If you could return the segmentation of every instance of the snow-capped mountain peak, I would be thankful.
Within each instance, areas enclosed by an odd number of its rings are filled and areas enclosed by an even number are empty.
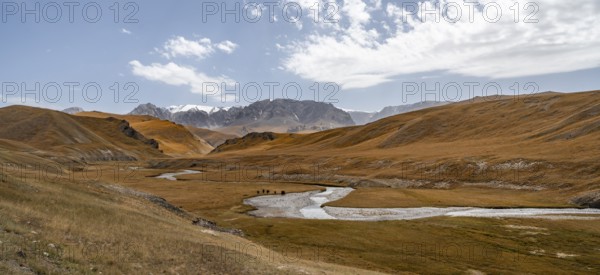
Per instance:
[[[191,111],[192,110],[203,111],[209,114],[216,112],[222,109],[227,111],[231,107],[219,107],[200,105],[196,105],[188,104],[186,105],[175,105],[167,107],[167,110],[173,114],[175,113]]]

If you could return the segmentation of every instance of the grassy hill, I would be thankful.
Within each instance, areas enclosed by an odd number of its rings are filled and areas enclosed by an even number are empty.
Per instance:
[[[16,173],[1,171],[0,176],[0,274],[138,274],[142,273],[197,274],[376,274],[369,271],[325,263],[321,260],[311,261],[276,252],[266,247],[243,238],[192,223],[196,216],[168,203],[160,197],[121,186],[125,181],[115,180],[114,173],[129,175],[130,171],[116,170],[112,164],[94,166],[94,171],[102,171],[101,176],[93,179],[73,177],[73,172],[48,159],[11,151],[0,150],[0,163],[18,163],[27,168]],[[60,168],[42,178],[27,176],[38,174],[40,165]],[[134,173],[129,180],[133,182],[145,181],[144,176]],[[141,163],[120,163],[121,167],[134,167]]]
[[[4,144],[9,144],[15,149],[23,149],[37,155],[53,158],[65,157],[74,160],[96,161],[119,160],[133,160],[164,157],[158,149],[155,141],[147,138],[132,128],[127,121],[114,118],[96,118],[72,116],[61,112],[37,108],[21,106],[0,107],[0,137]]]
[[[489,98],[470,102],[463,102],[390,117],[362,126],[340,128],[302,136],[286,144],[276,141],[268,141],[273,148],[285,147],[292,148],[303,146],[314,146],[323,149],[336,149],[343,148],[349,151],[390,149],[419,144],[455,143],[480,141],[501,140],[503,145],[524,144],[558,145],[562,148],[569,145],[573,140],[593,142],[600,129],[600,91],[582,93],[568,94],[548,93],[516,99],[511,97],[500,99]],[[549,145],[551,151],[539,152],[547,156],[556,155],[560,149]],[[597,146],[588,142],[583,142],[588,148],[597,150]],[[587,152],[590,157],[594,156],[593,152]],[[530,150],[523,153],[532,153]]]
[[[242,203],[244,199],[262,194],[261,190],[296,192],[323,189],[322,185],[351,186],[357,189],[348,196],[329,204],[342,207],[557,207],[596,206],[599,200],[600,91],[569,94],[548,93],[520,98],[482,98],[394,116],[362,126],[341,128],[310,134],[255,133],[225,141],[209,154],[168,157],[152,147],[151,135],[176,152],[186,151],[192,130],[183,131],[175,124],[145,116],[120,116],[112,119],[101,113],[87,114],[94,117],[72,116],[48,110],[18,106],[0,109],[0,162],[4,164],[0,173],[0,256],[0,273],[160,273],[243,274],[367,274],[362,268],[386,272],[463,273],[550,272],[563,269],[585,274],[596,269],[598,240],[598,220],[577,216],[570,220],[504,218],[500,219],[443,217],[410,221],[364,222],[257,218],[246,214],[250,207]],[[477,257],[442,257],[435,251],[410,251],[412,243],[483,250]],[[244,238],[191,222],[200,217],[213,221],[221,228],[235,228],[244,232]],[[203,173],[181,175],[176,182],[157,178],[157,174],[178,171],[182,169],[195,169]],[[294,250],[311,251],[316,247],[323,248],[320,260],[315,261],[312,254],[303,254],[292,260],[280,256]],[[60,165],[61,159],[91,160],[74,166]],[[103,158],[105,150],[121,153],[121,157]],[[256,250],[239,250],[240,245],[260,249],[262,255],[256,255]],[[96,177],[86,175],[88,170],[103,171]],[[40,173],[40,167],[54,167],[47,173]],[[214,141],[225,139],[216,133]],[[496,251],[492,258],[487,251]]]
[[[280,163],[302,163],[306,165],[317,163],[337,168],[337,175],[353,176],[370,179],[356,183],[365,186],[406,186],[421,180],[423,184],[445,183],[452,187],[455,182],[483,182],[491,184],[509,183],[528,188],[569,188],[580,191],[595,188],[600,181],[600,91],[568,94],[546,93],[521,97],[477,98],[472,100],[389,117],[363,126],[341,128],[310,134],[300,134],[265,139],[249,136],[231,141],[218,147],[210,157],[216,159],[234,159],[241,162],[266,165],[276,165]],[[353,181],[341,180],[346,183]]]
[[[190,132],[199,137],[203,139],[207,142],[214,147],[216,147],[224,143],[226,140],[231,139],[238,137],[237,135],[223,133],[218,131],[215,131],[207,129],[194,127],[190,126],[186,126],[186,127]]]
[[[98,112],[83,112],[75,114],[78,116],[87,117],[94,117],[103,118],[114,117],[129,121],[132,127],[144,135],[157,141],[159,145],[159,149],[168,155],[177,157],[184,156],[200,156],[208,153],[214,149],[214,147],[201,138],[193,134],[184,126],[165,120],[160,120],[151,116],[133,115],[120,115]]]

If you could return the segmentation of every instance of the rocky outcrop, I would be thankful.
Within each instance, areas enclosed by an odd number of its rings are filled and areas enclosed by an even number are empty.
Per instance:
[[[260,143],[265,142],[272,141],[276,139],[278,134],[271,132],[265,132],[261,133],[253,132],[248,134],[243,137],[230,139],[225,141],[224,143],[220,145],[211,152],[212,153],[222,152],[234,146],[238,148],[245,146],[249,146],[256,145]]]
[[[201,218],[195,218],[192,222],[192,224],[215,231],[220,232],[231,234],[243,237],[244,235],[243,231],[239,229],[228,228],[224,228],[217,225],[216,222]]]
[[[579,195],[573,198],[571,201],[576,204],[582,207],[595,208],[600,208],[600,190],[595,190],[597,191],[593,191]]]
[[[157,141],[153,139],[149,139],[144,136],[140,133],[130,126],[129,122],[125,120],[121,120],[119,124],[119,130],[127,136],[141,141],[151,146],[152,148],[157,149],[159,148],[159,145]],[[115,118],[106,118],[109,120],[118,120]]]

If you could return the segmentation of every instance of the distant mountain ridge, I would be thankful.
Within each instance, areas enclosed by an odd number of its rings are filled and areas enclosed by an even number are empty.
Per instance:
[[[68,114],[74,114],[82,112],[84,112],[84,109],[80,107],[72,107],[68,108],[61,111]]]
[[[199,105],[192,105],[172,106],[168,108],[158,107],[150,103],[140,105],[130,112],[131,115],[148,115],[186,125],[203,128],[227,128],[229,133],[244,134],[251,132],[268,131],[291,132],[316,131],[355,125],[350,115],[346,112],[337,108],[331,104],[307,100],[301,101],[286,99],[277,99],[259,101],[244,107],[232,107],[226,108],[210,107]]]
[[[184,112],[188,111],[193,110],[203,111],[209,114],[216,112],[220,110],[228,110],[232,107],[219,107],[200,105],[196,105],[189,104],[185,105],[176,105],[170,106],[166,108],[169,112],[173,113]]]
[[[354,125],[362,125],[395,115],[448,104],[449,102],[426,101],[413,104],[387,107],[378,112],[368,112],[348,110],[337,108],[331,104],[307,100],[301,101],[286,99],[276,99],[256,102],[245,107],[238,106],[232,107],[219,107],[193,104],[175,105],[164,107],[159,107],[151,103],[141,104],[131,111],[129,115],[146,115],[193,127],[214,129],[219,128],[224,134],[240,136],[252,132],[270,131],[296,133],[302,132],[306,133]],[[73,114],[84,112],[82,108],[72,107],[61,111],[66,113]]]
[[[451,102],[426,101],[425,101],[412,104],[395,106],[388,106],[377,112],[350,111],[348,111],[352,118],[354,122],[358,125],[363,125],[369,123],[388,117],[400,114],[424,109],[434,107],[445,105]]]

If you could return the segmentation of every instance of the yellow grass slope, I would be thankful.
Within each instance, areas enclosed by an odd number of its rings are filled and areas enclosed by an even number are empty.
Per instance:
[[[199,128],[190,126],[185,126],[190,132],[204,140],[214,147],[216,147],[224,143],[226,140],[231,139],[238,137],[237,135],[224,133],[223,132],[211,130],[203,128]]]
[[[131,160],[164,157],[156,147],[155,142],[145,137],[131,128],[127,122],[115,118],[105,119],[73,116],[60,112],[44,109],[22,106],[11,106],[0,109],[0,139],[3,139],[2,146],[32,153],[42,156],[53,157],[65,157],[77,160],[102,161],[109,160]]]
[[[13,152],[0,150],[0,163],[17,162],[28,168],[18,173],[2,173],[0,180],[0,261],[0,274],[155,274],[159,273],[176,274],[376,274],[368,271],[326,263],[320,258],[312,261],[294,258],[288,254],[284,255],[240,237],[192,224],[194,216],[171,205],[158,197],[119,186],[112,173],[121,173],[110,165],[94,167],[94,171],[101,168],[104,176],[93,180],[73,175],[68,171],[49,174],[42,178],[35,177],[39,164],[62,167],[50,160],[27,155],[18,156]],[[135,177],[129,180],[145,180]]]
[[[583,191],[597,188],[600,178],[600,91],[576,93],[545,93],[520,97],[482,98],[389,117],[363,126],[341,128],[310,134],[288,136],[284,138],[265,139],[249,136],[244,139],[254,138],[253,143],[243,139],[233,140],[218,147],[210,157],[217,159],[229,159],[256,164],[273,165],[280,163],[322,163],[336,168],[337,174],[366,177],[378,182],[385,181],[404,186],[400,179],[422,180],[450,183],[457,181],[469,181],[473,183],[499,181],[519,185],[531,185],[527,188],[565,188],[578,187]]]
[[[176,124],[173,122],[162,120],[154,120],[152,121],[148,121],[136,123],[132,123],[134,128],[144,134],[155,139],[159,142],[159,147],[167,154],[174,156],[193,156],[204,155],[215,149],[204,140],[190,133],[184,126]]]
[[[159,147],[165,154],[178,157],[181,156],[200,156],[208,153],[213,150],[213,146],[201,138],[191,133],[188,129],[181,125],[168,121],[159,119],[149,116],[127,115],[120,115],[98,112],[83,112],[75,114],[78,116],[107,118],[108,117],[115,117],[129,121],[134,129],[146,136],[155,140],[159,143]]]
[[[393,151],[397,148],[427,144],[452,145],[461,145],[462,149],[472,144],[480,142],[494,144],[489,148],[507,147],[524,155],[542,155],[555,158],[565,157],[562,153],[572,152],[573,148],[579,148],[577,158],[594,160],[599,157],[600,103],[600,91],[589,92],[568,94],[550,93],[526,96],[521,98],[505,97],[498,100],[491,98],[442,106],[390,117],[362,126],[340,128],[307,135],[298,135],[293,139],[288,139],[284,142],[277,139],[263,141],[267,148],[292,150],[296,148],[361,152],[372,150]],[[227,151],[238,150],[233,146],[227,146]],[[495,154],[506,154],[507,152],[494,151]],[[531,150],[543,148],[546,150]]]

